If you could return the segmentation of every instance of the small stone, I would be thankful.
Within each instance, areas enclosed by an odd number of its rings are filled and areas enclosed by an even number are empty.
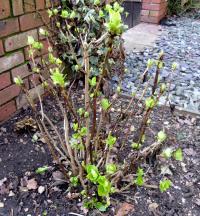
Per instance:
[[[4,144],[8,144],[8,139],[6,138],[4,138]]]
[[[2,132],[6,133],[7,131],[7,129],[3,127],[0,128]]]
[[[41,194],[45,191],[45,187],[43,186],[39,186],[38,189],[38,193]]]
[[[27,212],[28,212],[29,209],[28,208],[24,208],[24,211]]]
[[[0,208],[4,208],[4,203],[2,202],[0,202]]]
[[[37,189],[37,180],[36,182],[35,178],[33,178],[27,181],[27,186],[28,190],[33,190]]]
[[[194,202],[196,205],[200,207],[200,199],[198,197]]]
[[[16,195],[12,192],[14,191],[10,191],[8,196],[11,197],[12,197]]]

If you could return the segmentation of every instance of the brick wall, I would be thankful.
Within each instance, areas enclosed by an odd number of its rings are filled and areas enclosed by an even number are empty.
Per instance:
[[[20,92],[20,90],[13,82],[13,77],[20,76],[23,78],[26,85],[30,90],[31,94],[34,94],[34,90],[31,84],[32,75],[27,64],[29,59],[28,58],[27,36],[30,35],[37,39],[39,38],[38,31],[39,27],[43,25],[43,23],[38,13],[42,16],[44,21],[48,24],[49,20],[46,10],[50,6],[50,0],[0,0],[0,123],[8,118],[26,103],[25,98]],[[160,19],[164,17],[166,13],[166,8],[167,4],[166,0],[143,0],[142,6],[141,19],[142,21],[147,22],[158,23]],[[42,53],[38,53],[37,57],[37,61],[40,62],[46,53],[46,49]],[[43,41],[45,47],[47,47],[45,41]]]
[[[159,23],[162,18],[166,16],[167,12],[167,0],[142,0],[142,4],[141,19],[142,22],[155,23]]]
[[[7,119],[18,109],[22,107],[25,103],[24,96],[20,94],[20,89],[13,82],[13,78],[19,75],[23,78],[26,85],[30,90],[30,93],[34,91],[30,81],[32,76],[29,68],[27,64],[29,59],[27,52],[27,35],[33,36],[35,39],[39,39],[38,31],[39,27],[43,25],[43,21],[38,14],[39,12],[42,16],[44,21],[48,24],[49,20],[46,10],[50,5],[48,0],[0,0],[0,122],[1,122]],[[37,54],[37,61],[40,61],[47,52],[47,49],[42,52]]]

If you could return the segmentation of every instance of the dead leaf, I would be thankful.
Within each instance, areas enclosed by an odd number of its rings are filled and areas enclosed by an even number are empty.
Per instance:
[[[117,216],[127,216],[129,213],[134,211],[134,206],[132,204],[126,203],[122,203],[119,208],[116,214],[114,215]]]
[[[29,189],[27,190],[33,190],[37,189],[37,180],[36,182],[35,178],[31,178],[33,179],[27,180],[27,186],[25,186]]]
[[[55,182],[54,183],[53,185],[60,185],[66,183],[65,177],[62,172],[58,171],[56,171],[52,173],[53,178]]]
[[[155,212],[155,211],[158,207],[159,205],[155,202],[150,204],[149,203],[148,209],[149,207],[149,211],[154,212]]]
[[[0,186],[0,194],[2,195],[9,194],[9,188],[5,186],[7,185],[3,184]]]
[[[81,195],[79,193],[75,193],[67,192],[69,193],[65,196],[69,199],[75,199],[79,197]]]
[[[168,165],[164,165],[162,166],[161,167],[161,175],[173,175],[173,174],[170,169]]]

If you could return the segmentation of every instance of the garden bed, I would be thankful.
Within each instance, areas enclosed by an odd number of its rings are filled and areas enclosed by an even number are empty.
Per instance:
[[[60,215],[73,215],[74,213],[84,215],[81,201],[76,192],[72,194],[67,191],[69,185],[65,184],[61,184],[58,180],[60,174],[56,165],[51,162],[51,158],[45,145],[40,138],[34,136],[35,132],[29,129],[26,130],[16,131],[15,124],[16,122],[32,115],[30,110],[26,109],[5,123],[0,128],[0,165],[1,169],[0,174],[0,215],[17,215],[21,216],[30,215],[46,215],[51,216]],[[199,215],[200,209],[200,160],[199,156],[200,152],[200,117],[188,115],[176,112],[172,113],[166,108],[158,108],[153,112],[152,119],[153,128],[148,130],[148,136],[155,137],[155,134],[151,131],[158,131],[162,129],[163,123],[167,129],[168,138],[166,146],[173,146],[183,148],[184,158],[183,162],[178,163],[172,160],[170,164],[167,177],[174,183],[171,189],[165,193],[161,193],[158,189],[151,189],[144,187],[133,187],[128,190],[120,194],[113,194],[111,200],[111,206],[106,215],[132,215],[136,216],[147,215]],[[151,186],[157,184],[161,177],[159,168],[162,161],[154,155],[144,163],[145,170],[149,170],[145,177],[146,182]],[[51,114],[53,120],[59,122],[59,114],[55,107],[51,106],[51,99],[44,102],[49,105],[48,114]],[[49,166],[49,170],[44,174],[35,174],[36,169],[45,165]],[[128,144],[124,149],[123,157],[129,154],[130,148]],[[95,211],[90,211],[87,215],[102,215],[102,213]]]

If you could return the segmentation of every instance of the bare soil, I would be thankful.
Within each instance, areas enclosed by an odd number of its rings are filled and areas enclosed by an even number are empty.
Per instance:
[[[51,157],[45,144],[39,140],[35,141],[33,139],[34,132],[30,130],[26,130],[19,132],[14,130],[14,123],[24,118],[33,116],[30,109],[26,109],[2,125],[0,127],[0,216],[4,216],[11,215],[16,216],[38,216],[40,215],[57,216],[73,215],[74,213],[84,215],[81,206],[81,199],[75,194],[70,194],[67,190],[68,184],[56,185],[55,177],[55,173],[58,172],[58,168],[52,161]],[[114,215],[121,216],[125,215],[142,216],[160,215],[161,216],[196,216],[200,215],[200,117],[188,115],[176,112],[171,113],[169,109],[159,108],[152,114],[152,122],[153,128],[148,130],[148,135],[154,137],[155,135],[153,131],[158,131],[162,129],[163,123],[167,129],[168,139],[166,146],[182,147],[184,155],[184,160],[178,164],[175,160],[170,161],[168,178],[174,183],[172,187],[167,193],[162,193],[157,189],[149,189],[142,187],[133,188],[119,195],[113,195],[111,199],[112,204],[109,210],[105,215]],[[144,167],[148,170],[148,174],[145,179],[149,185],[156,185],[162,177],[160,173],[160,160],[154,155],[145,162]],[[55,121],[59,121],[59,114],[55,107],[51,106],[48,111]],[[45,165],[50,166],[49,170],[45,174],[39,175],[35,173],[35,169]],[[96,211],[90,211],[86,215],[104,215]],[[29,180],[34,180],[27,191],[25,186]],[[129,212],[124,213],[119,207],[126,208],[131,207]],[[123,152],[123,156],[127,155],[131,148],[127,147],[127,152]],[[39,192],[40,185],[43,189],[43,193]],[[47,100],[45,104],[51,104],[51,100]],[[121,204],[126,203],[125,207]]]

